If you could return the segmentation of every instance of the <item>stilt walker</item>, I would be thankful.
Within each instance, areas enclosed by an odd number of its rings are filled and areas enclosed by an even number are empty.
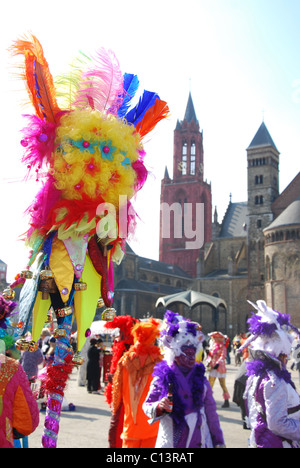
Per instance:
[[[31,251],[29,263],[15,285],[22,285],[18,329],[21,338],[30,327],[34,342],[38,339],[51,310],[56,316],[58,327],[55,333],[57,341],[54,363],[46,369],[42,382],[48,396],[42,447],[54,449],[57,445],[61,406],[66,385],[74,364],[80,362],[80,355],[73,355],[69,340],[73,319],[76,318],[79,353],[88,335],[100,296],[109,310],[113,307],[113,263],[121,263],[124,253],[125,241],[134,230],[136,216],[130,200],[145,183],[148,173],[144,161],[145,154],[141,140],[168,114],[167,104],[155,93],[144,91],[137,105],[132,108],[132,99],[138,89],[139,83],[135,75],[121,73],[118,61],[112,51],[99,49],[92,58],[83,55],[74,61],[69,74],[61,77],[55,81],[52,76],[41,45],[34,35],[16,41],[12,47],[12,54],[25,57],[21,72],[36,114],[27,116],[28,124],[24,130],[21,144],[24,150],[23,162],[27,165],[29,175],[35,172],[37,181],[43,185],[28,210],[30,217],[30,227],[24,238]]]

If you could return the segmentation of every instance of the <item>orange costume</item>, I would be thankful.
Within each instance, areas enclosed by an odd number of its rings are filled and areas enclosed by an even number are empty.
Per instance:
[[[119,362],[113,380],[112,409],[113,414],[117,411],[122,401],[124,406],[124,420],[122,438],[123,441],[122,448],[151,448],[155,447],[159,424],[149,425],[148,418],[145,414],[142,407],[149,391],[150,385],[152,381],[152,374],[154,366],[162,360],[160,349],[154,344],[159,335],[159,322],[152,319],[146,322],[141,322],[135,325],[132,330],[132,334],[134,338],[134,345],[123,356]]]

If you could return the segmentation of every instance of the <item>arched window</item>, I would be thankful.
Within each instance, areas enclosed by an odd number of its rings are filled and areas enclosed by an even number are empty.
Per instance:
[[[190,173],[191,175],[195,175],[196,171],[196,147],[195,142],[192,142],[191,146],[190,161]]]
[[[182,146],[182,154],[181,169],[182,175],[186,175],[187,173],[187,144],[185,141]]]

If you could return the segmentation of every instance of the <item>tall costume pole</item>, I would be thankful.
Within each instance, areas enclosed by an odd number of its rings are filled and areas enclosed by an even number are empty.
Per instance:
[[[37,181],[43,184],[28,211],[30,217],[29,228],[24,240],[31,251],[29,262],[25,271],[13,286],[21,286],[18,329],[21,338],[30,327],[34,342],[38,340],[50,310],[54,312],[57,318],[58,328],[56,332],[57,344],[53,365],[47,368],[43,377],[43,384],[48,396],[47,409],[42,447],[56,447],[61,407],[64,391],[75,360],[81,359],[72,354],[69,340],[73,319],[77,321],[78,353],[84,344],[96,311],[98,301],[101,296],[107,308],[112,307],[114,290],[113,273],[113,263],[119,264],[123,258],[126,240],[134,230],[136,217],[130,200],[142,187],[148,175],[144,162],[145,154],[141,140],[168,114],[167,104],[155,93],[144,90],[136,106],[132,107],[132,99],[138,90],[139,82],[135,75],[121,72],[118,60],[112,51],[101,48],[91,57],[82,54],[73,64],[69,74],[53,79],[41,45],[36,37],[32,35],[15,41],[11,49],[14,55],[21,55],[24,59],[21,70],[35,114],[27,116],[28,124],[23,130],[21,144],[24,150],[23,161],[28,169],[28,175],[34,173]]]

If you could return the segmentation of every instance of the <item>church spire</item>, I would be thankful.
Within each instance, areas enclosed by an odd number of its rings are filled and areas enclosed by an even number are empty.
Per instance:
[[[189,95],[186,109],[184,119],[185,122],[186,120],[189,124],[192,120],[193,121],[198,124],[198,121],[196,115],[192,98],[191,93],[190,91],[189,94]]]

